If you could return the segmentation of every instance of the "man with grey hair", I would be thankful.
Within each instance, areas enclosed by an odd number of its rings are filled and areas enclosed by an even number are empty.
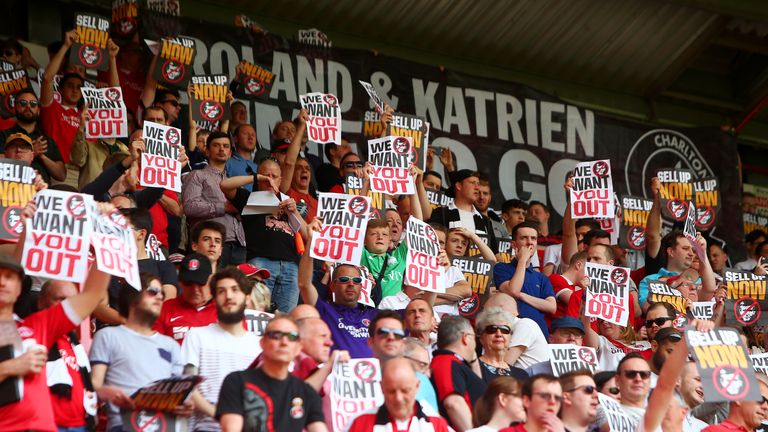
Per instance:
[[[436,394],[429,377],[431,375],[430,366],[430,354],[427,345],[418,339],[411,337],[406,337],[403,342],[403,357],[408,359],[416,372],[416,375],[420,382],[419,390],[417,394],[417,399],[423,406],[428,405],[436,412],[438,406]]]
[[[476,346],[476,335],[469,321],[459,316],[446,316],[441,322],[438,328],[437,344],[438,348],[431,363],[432,377],[432,382],[437,391],[439,410],[440,414],[448,420],[450,425],[457,431],[462,432],[472,428],[472,417],[471,408],[484,393],[486,384],[481,378],[477,356],[475,352]]]

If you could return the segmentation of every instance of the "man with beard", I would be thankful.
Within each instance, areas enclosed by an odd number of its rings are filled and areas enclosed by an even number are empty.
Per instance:
[[[207,326],[190,329],[185,338],[181,348],[185,373],[203,376],[204,380],[191,397],[195,410],[190,430],[219,431],[219,424],[213,417],[215,413],[222,382],[229,373],[247,368],[260,353],[259,338],[255,333],[247,331],[242,323],[245,315],[246,301],[253,286],[244,275],[233,266],[221,270],[212,276],[209,284],[214,295],[218,319],[217,323]]]
[[[99,400],[108,402],[107,414],[108,418],[107,430],[123,427],[119,409],[132,409],[133,403],[129,396],[140,388],[158,380],[182,374],[182,367],[179,346],[173,339],[157,333],[152,328],[160,313],[163,300],[162,288],[158,277],[147,273],[142,273],[141,277],[143,290],[139,291],[125,283],[119,294],[119,312],[127,320],[124,325],[104,328],[96,333],[90,354],[90,361],[92,365],[92,381]]]
[[[673,327],[667,327],[658,331],[651,342],[651,348],[652,354],[649,363],[651,370],[650,388],[655,389],[660,371],[666,360],[680,341],[682,337],[681,333]]]
[[[296,323],[289,316],[280,316],[269,322],[260,343],[263,353],[263,363],[261,367],[230,373],[223,382],[216,410],[216,417],[221,422],[221,431],[265,431],[298,432],[304,430],[308,432],[327,432],[320,398],[310,385],[291,375],[288,367],[301,349],[299,333]]]
[[[0,150],[0,156],[4,156],[6,139],[11,135],[21,133],[28,135],[33,140],[33,151],[34,157],[31,165],[42,177],[45,182],[50,184],[52,178],[59,181],[66,180],[66,168],[57,144],[42,132],[38,123],[40,110],[38,98],[30,88],[17,92],[14,107],[16,122],[15,126],[0,133],[0,142],[3,146]]]

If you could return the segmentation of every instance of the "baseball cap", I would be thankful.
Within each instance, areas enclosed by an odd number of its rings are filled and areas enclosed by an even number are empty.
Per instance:
[[[676,329],[672,327],[667,327],[659,330],[653,339],[658,343],[668,340],[674,342],[679,342],[682,338],[681,333]]]
[[[178,264],[182,262],[184,258],[184,255],[180,253],[174,253],[170,255],[169,255],[167,260],[173,264]]]
[[[564,316],[553,320],[551,323],[551,333],[558,329],[578,329],[584,335],[585,331],[583,324],[580,320],[570,316]]]
[[[477,175],[475,171],[468,169],[462,169],[449,173],[449,177],[452,186],[447,190],[445,194],[450,197],[455,197],[455,185],[469,178]]]
[[[6,147],[12,143],[16,141],[20,144],[26,144],[32,148],[32,139],[26,134],[21,132],[17,132],[9,135],[4,142]]]
[[[181,262],[178,278],[179,282],[196,283],[202,285],[206,285],[212,272],[212,268],[209,259],[204,255],[197,253],[193,253],[186,256]]]
[[[263,279],[268,279],[271,275],[268,269],[258,267],[248,263],[244,263],[237,266],[238,270],[242,272],[246,277],[250,277],[255,275],[259,276]]]
[[[8,255],[0,255],[0,268],[5,268],[13,271],[17,273],[19,277],[23,279],[25,275],[24,269],[20,263],[15,259]]]
[[[271,146],[271,152],[274,152],[287,151],[290,145],[290,141],[286,139],[276,139],[272,141]]]

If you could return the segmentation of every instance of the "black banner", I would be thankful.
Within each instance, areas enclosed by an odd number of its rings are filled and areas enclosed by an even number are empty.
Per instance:
[[[719,176],[723,211],[711,235],[728,241],[731,246],[741,242],[740,190],[735,140],[716,127],[691,129],[663,127],[620,119],[566,102],[520,84],[478,77],[365,51],[333,48],[317,49],[298,44],[275,34],[257,35],[246,29],[198,22],[194,20],[144,15],[141,27],[144,37],[155,41],[164,36],[186,35],[195,39],[197,54],[192,66],[196,75],[222,73],[232,78],[240,60],[263,65],[275,74],[268,100],[246,100],[259,142],[270,142],[271,129],[279,119],[295,118],[299,109],[299,95],[311,92],[329,92],[338,95],[345,134],[363,150],[372,134],[381,132],[378,113],[371,106],[369,96],[357,80],[370,82],[382,99],[398,112],[421,117],[430,123],[429,145],[452,149],[460,168],[479,169],[489,174],[495,209],[506,199],[540,200],[554,209],[551,225],[556,228],[565,207],[564,180],[577,161],[611,159],[615,192],[620,194],[651,198],[649,180],[660,169],[678,167],[691,170],[695,180]],[[310,144],[311,153],[323,154],[316,145]],[[439,171],[443,168],[436,158],[434,167]]]

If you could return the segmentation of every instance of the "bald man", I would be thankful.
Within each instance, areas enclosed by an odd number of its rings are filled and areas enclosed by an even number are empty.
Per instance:
[[[298,304],[289,314],[295,321],[299,322],[305,319],[312,318],[320,318],[320,314],[314,306],[306,304]]]
[[[384,404],[374,413],[364,414],[357,417],[349,428],[349,432],[366,432],[386,427],[391,422],[393,430],[432,430],[436,432],[445,432],[449,430],[447,423],[442,417],[426,415],[416,398],[419,387],[419,381],[409,360],[401,357],[387,362],[383,369],[381,386],[384,396]],[[414,420],[419,424],[413,425]]]

